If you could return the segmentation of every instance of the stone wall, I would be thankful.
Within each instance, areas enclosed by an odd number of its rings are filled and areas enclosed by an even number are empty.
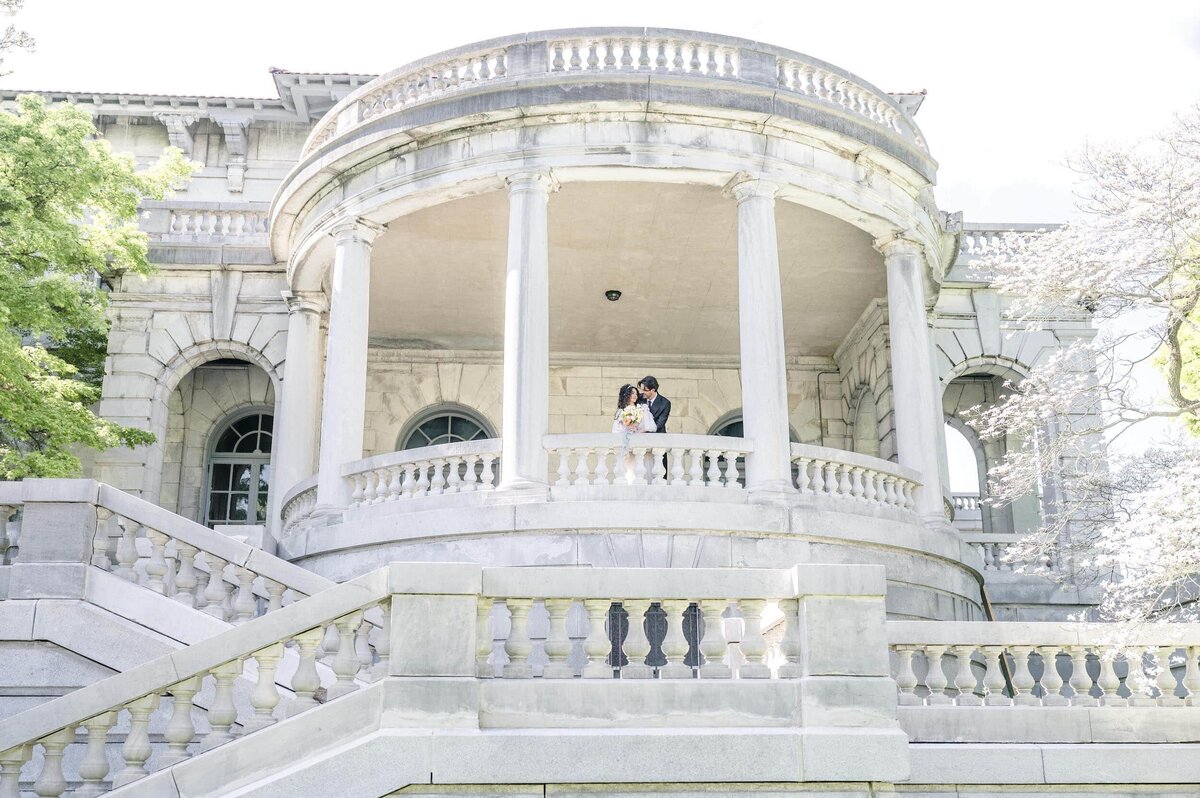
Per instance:
[[[896,452],[886,302],[877,299],[867,307],[834,355],[834,359],[840,376],[840,383],[837,387],[838,411],[834,418],[844,419],[841,441],[840,448],[855,449],[854,440],[869,441],[872,437],[877,443],[877,452],[863,451],[892,461],[896,461]],[[876,427],[875,431],[857,429],[853,426],[860,419],[870,419],[873,415]],[[862,407],[862,402],[874,402],[874,414]]]
[[[651,357],[643,359],[617,359],[598,355],[593,363],[584,363],[582,357],[556,358],[550,369],[548,430],[552,434],[609,431],[619,387],[651,373],[660,380],[662,394],[672,401],[669,432],[705,435],[741,410],[740,370],[726,359],[688,358],[692,363],[665,365]],[[499,352],[416,351],[373,348],[370,354],[365,426],[364,457],[394,451],[407,424],[425,409],[445,404],[462,405],[479,413],[497,434],[501,427],[502,365]],[[822,358],[796,359],[788,369],[788,382],[791,426],[800,442],[844,447],[845,420],[833,362]]]

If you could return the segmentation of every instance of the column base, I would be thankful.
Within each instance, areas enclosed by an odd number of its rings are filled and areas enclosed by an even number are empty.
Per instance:
[[[309,514],[309,518],[336,516],[341,516],[346,508],[340,506],[329,504],[317,504]]]
[[[747,495],[750,502],[756,504],[765,504],[779,506],[790,506],[796,503],[799,493],[792,485],[782,481],[775,481],[747,488]]]
[[[530,480],[515,479],[510,482],[501,481],[489,497],[489,503],[496,504],[514,504],[546,502],[549,498],[549,486],[545,483],[541,483]]]

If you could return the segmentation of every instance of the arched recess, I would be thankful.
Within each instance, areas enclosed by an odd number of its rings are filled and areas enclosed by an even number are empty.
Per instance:
[[[856,391],[850,423],[849,438],[854,452],[879,457],[881,434],[878,409],[873,391],[867,385],[863,385]]]
[[[465,405],[454,403],[442,403],[426,408],[413,416],[403,427],[396,440],[396,451],[446,443],[471,441],[498,437],[491,425],[483,414]]]
[[[975,452],[981,498],[986,499],[988,492],[988,475],[1009,451],[1019,450],[1026,442],[1018,436],[1011,434],[998,439],[984,440],[970,420],[970,411],[974,408],[991,406],[1000,401],[1024,375],[1026,370],[1017,363],[999,362],[999,358],[987,358],[985,362],[959,364],[949,375],[943,395],[943,411],[946,424],[962,434]],[[1021,534],[1034,530],[1040,522],[1041,514],[1040,486],[1033,485],[1028,495],[1002,506],[985,506],[980,509],[984,533]]]
[[[161,507],[203,523],[208,458],[213,437],[233,418],[242,413],[256,412],[275,413],[277,386],[274,368],[269,372],[256,362],[238,357],[221,356],[223,352],[214,349],[204,353],[213,356],[197,358],[189,369],[187,360],[159,380],[152,424],[158,442],[147,451],[145,496],[156,498]]]
[[[273,452],[274,424],[273,407],[249,406],[238,409],[214,425],[206,450],[205,473],[205,486],[200,505],[199,521],[208,525],[225,524],[242,525],[267,523],[271,457]]]

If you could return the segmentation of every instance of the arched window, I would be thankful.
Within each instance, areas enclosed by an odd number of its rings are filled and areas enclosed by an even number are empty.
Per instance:
[[[875,457],[880,455],[877,406],[873,393],[868,389],[863,389],[860,394],[855,409],[852,444],[855,452]]]
[[[405,450],[443,444],[492,438],[496,437],[483,418],[468,408],[460,406],[440,406],[423,412],[407,425],[398,440],[398,450]]]
[[[744,438],[744,425],[741,411],[725,415],[713,427],[709,435]],[[797,444],[799,440],[795,431],[789,427],[789,441]]]
[[[269,475],[273,430],[273,417],[270,413],[255,412],[237,417],[218,431],[210,451],[208,473],[208,497],[205,523],[210,526],[218,524],[261,524],[266,522],[268,503]]]

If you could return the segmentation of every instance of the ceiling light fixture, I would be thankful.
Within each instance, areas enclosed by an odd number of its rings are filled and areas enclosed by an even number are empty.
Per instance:
[[[614,302],[620,299],[623,293],[619,290],[614,289],[610,289],[605,292],[605,297],[610,301]]]

